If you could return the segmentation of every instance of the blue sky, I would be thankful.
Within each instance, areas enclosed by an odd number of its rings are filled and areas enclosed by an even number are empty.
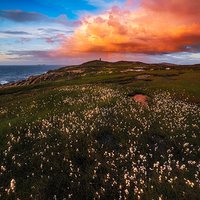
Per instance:
[[[127,51],[118,53],[114,52],[109,54],[110,55],[101,52],[97,53],[92,53],[85,55],[84,53],[77,56],[72,56],[68,55],[64,56],[49,56],[62,46],[64,40],[65,42],[65,46],[70,37],[75,37],[74,34],[83,25],[83,20],[87,15],[92,16],[102,16],[114,7],[117,7],[122,10],[125,7],[131,11],[138,8],[140,4],[140,0],[133,0],[134,6],[132,7],[128,3],[132,1],[118,0],[113,1],[109,0],[77,0],[79,1],[62,0],[1,0],[0,5],[0,64],[38,64],[42,63],[49,64],[71,64],[83,62],[91,59],[95,59],[101,56],[103,59],[112,60],[118,60],[122,59],[133,60],[140,60],[146,62],[162,62],[185,63],[197,63],[200,57],[198,52],[177,52],[157,54],[147,54],[139,52],[127,52]]]
[[[50,17],[56,17],[60,15],[60,14],[64,14],[68,16],[68,18],[72,19],[77,18],[76,12],[78,11],[85,10],[91,11],[96,10],[96,6],[91,5],[86,1],[82,0],[76,1],[71,1],[61,0],[57,1],[47,0],[28,0],[30,1],[24,0],[19,0],[21,1],[13,0],[3,0],[3,4],[2,2],[0,6],[2,10],[21,10],[29,12],[35,12],[42,13]]]
[[[60,41],[57,39],[57,35],[67,36],[71,34],[75,28],[73,23],[79,20],[81,14],[86,13],[93,13],[98,12],[102,9],[107,5],[113,1],[107,0],[94,0],[86,1],[88,0],[71,1],[61,0],[57,1],[47,0],[1,0],[0,5],[0,48],[1,46],[0,55],[0,64],[21,63],[27,63],[31,62],[30,64],[36,62],[33,55],[32,59],[30,54],[25,57],[19,56],[21,51],[27,51],[27,55],[30,50],[31,51],[38,51],[36,50],[48,51],[55,48],[59,46]],[[48,58],[48,62],[58,63],[63,62],[70,63],[69,59],[54,58],[50,62]],[[40,61],[47,62],[45,58],[39,57],[38,59],[39,63]],[[13,50],[18,51],[19,55],[13,53],[12,54]]]

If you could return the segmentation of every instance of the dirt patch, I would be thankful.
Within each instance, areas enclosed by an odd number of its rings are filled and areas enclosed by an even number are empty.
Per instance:
[[[152,76],[147,74],[145,75],[139,75],[135,77],[136,79],[141,80],[146,79]]]
[[[73,70],[69,70],[66,72],[75,73],[83,73],[84,71],[85,70],[77,69],[71,69]]]
[[[141,72],[146,70],[143,68],[135,68],[133,69],[128,69],[121,71],[121,73],[132,72]]]
[[[127,69],[120,72],[122,73],[127,72],[132,72],[136,70],[132,69]]]
[[[134,101],[141,105],[145,107],[149,107],[148,106],[149,97],[147,95],[141,94],[137,94],[133,96]]]
[[[133,71],[138,72],[142,72],[146,70],[144,69],[140,68],[142,69],[136,69]]]

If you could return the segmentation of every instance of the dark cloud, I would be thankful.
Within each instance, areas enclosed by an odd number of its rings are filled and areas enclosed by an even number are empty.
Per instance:
[[[39,31],[46,32],[48,33],[49,32],[61,32],[61,30],[52,28],[40,28],[36,29]]]
[[[192,45],[190,46],[185,46],[181,47],[183,48],[183,51],[193,53],[199,53],[200,51],[200,45]]]
[[[20,23],[37,22],[45,22],[62,24],[68,26],[76,26],[80,25],[80,22],[78,21],[70,21],[68,20],[66,15],[61,15],[56,18],[51,18],[45,15],[35,12],[29,12],[18,10],[0,10],[0,19],[5,19],[16,22]]]
[[[28,12],[17,10],[0,10],[0,18],[2,18],[17,22],[24,22],[41,21],[46,20],[49,18],[46,16],[38,13],[32,12]]]
[[[42,58],[48,58],[52,57],[50,55],[50,51],[46,50],[42,50],[36,51],[38,50],[28,50],[26,51],[10,51],[6,54],[9,55],[13,55],[21,59],[21,57],[24,58],[22,57],[27,57]]]
[[[7,30],[9,31],[0,31],[0,33],[12,35],[32,35],[30,33],[23,31],[11,31]]]
[[[11,62],[19,63],[34,64],[42,63],[49,64],[66,64],[68,59],[67,57],[63,58],[55,57],[54,54],[55,54],[53,51],[49,50],[26,50],[22,51],[10,51],[4,54],[5,55],[9,56],[10,63]],[[77,59],[75,59],[74,62],[76,61],[77,63]],[[70,60],[72,60],[71,57]]]

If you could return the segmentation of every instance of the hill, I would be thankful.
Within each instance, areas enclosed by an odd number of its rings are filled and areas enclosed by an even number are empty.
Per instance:
[[[26,80],[6,85],[0,88],[0,199],[34,199],[38,200],[49,199],[170,199],[200,199],[200,170],[199,166],[200,152],[200,65],[191,66],[187,65],[181,66],[164,63],[160,64],[151,64],[123,61],[113,63],[96,60],[74,66],[68,66],[39,76],[31,77]]]

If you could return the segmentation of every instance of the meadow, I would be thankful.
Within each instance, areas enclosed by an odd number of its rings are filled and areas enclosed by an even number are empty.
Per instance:
[[[152,199],[157,200],[174,199],[200,199],[200,70],[200,66],[173,66],[165,64],[150,64],[126,62],[111,63],[100,61],[93,61],[81,65],[64,68],[50,72],[59,75],[55,80],[48,79],[32,84],[25,83],[14,86],[0,87],[0,199],[34,199],[38,200],[49,199],[55,200],[74,199],[126,199],[147,200]],[[148,96],[147,105],[136,102],[133,97],[138,94]]]

